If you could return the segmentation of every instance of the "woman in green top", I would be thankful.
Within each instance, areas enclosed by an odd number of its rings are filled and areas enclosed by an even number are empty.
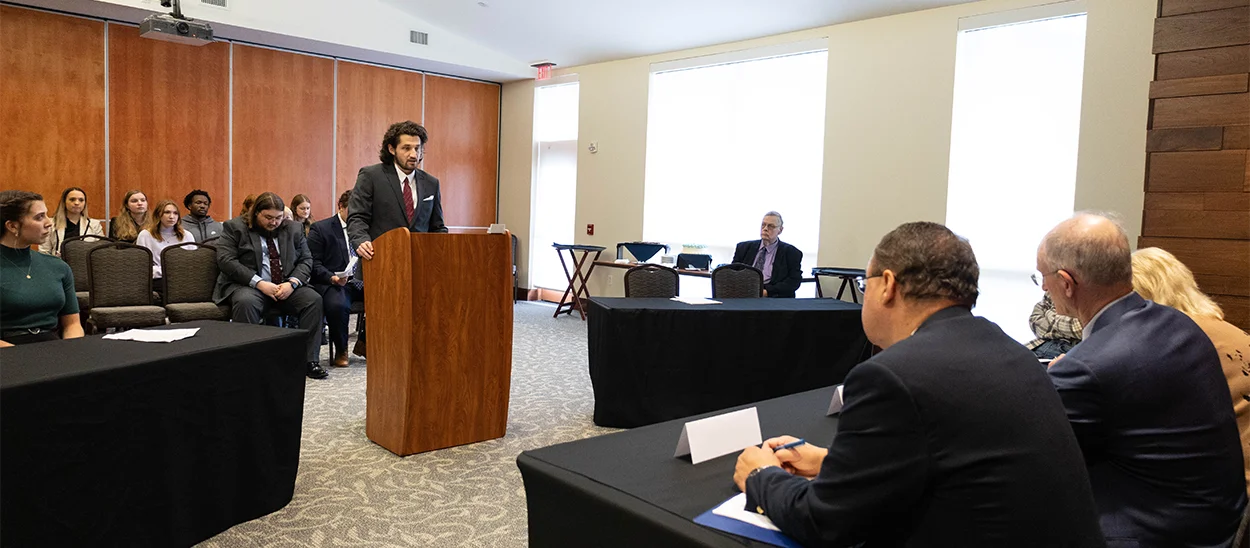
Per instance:
[[[30,192],[17,190],[0,191],[0,222],[3,226],[3,233],[0,237],[0,347],[58,339],[83,337],[84,333],[79,321],[79,313],[72,272],[66,263],[57,258],[33,251],[31,247],[44,241],[48,235],[53,224],[41,195]]]

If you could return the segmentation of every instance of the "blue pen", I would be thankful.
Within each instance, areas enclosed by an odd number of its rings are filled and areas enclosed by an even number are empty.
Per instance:
[[[785,449],[792,449],[798,446],[802,445],[806,443],[804,439],[800,439],[774,448],[774,452],[776,452]]]

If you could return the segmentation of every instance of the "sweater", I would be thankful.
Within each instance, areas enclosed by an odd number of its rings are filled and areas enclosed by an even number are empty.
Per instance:
[[[16,249],[0,245],[0,334],[16,330],[35,329],[58,330],[60,317],[79,313],[72,272],[68,265],[60,259],[26,249]]]

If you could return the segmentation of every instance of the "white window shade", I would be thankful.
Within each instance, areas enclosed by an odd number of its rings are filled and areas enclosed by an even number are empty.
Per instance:
[[[533,287],[563,290],[567,285],[567,278],[552,243],[575,243],[576,174],[578,141],[579,83],[535,88],[534,143],[534,156],[535,168],[531,209],[530,269],[530,283]]]

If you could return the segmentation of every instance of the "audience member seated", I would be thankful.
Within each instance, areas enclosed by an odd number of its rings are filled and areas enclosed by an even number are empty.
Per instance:
[[[1048,294],[1044,294],[1043,299],[1036,304],[1030,316],[1029,320],[1032,331],[1037,338],[1025,345],[1040,359],[1052,359],[1064,354],[1081,341],[1082,326],[1079,319],[1055,313],[1053,301]],[[1034,283],[1041,285],[1041,278],[1039,274],[1034,274]]]
[[[64,241],[71,238],[88,235],[104,236],[103,222],[89,217],[87,211],[87,198],[84,190],[78,187],[71,187],[64,190],[58,203],[53,222],[53,228],[46,240],[40,244],[40,252],[58,257],[61,257],[61,246]]]
[[[802,280],[801,268],[802,252],[794,246],[778,240],[784,229],[782,217],[779,213],[773,211],[767,213],[762,220],[759,240],[741,242],[737,245],[732,262],[751,265],[763,273],[764,293],[766,297],[782,297],[793,298]]]
[[[1138,250],[1132,254],[1133,284],[1135,291],[1144,298],[1159,304],[1175,308],[1190,317],[1211,340],[1216,349],[1230,393],[1241,440],[1241,445],[1247,482],[1250,486],[1250,335],[1225,320],[1221,307],[1200,290],[1190,269],[1169,252],[1153,247]]]
[[[308,197],[303,194],[297,194],[292,200],[289,209],[285,212],[288,218],[300,224],[307,237],[313,223],[311,215],[311,203]]]
[[[328,374],[319,364],[321,325],[323,316],[321,297],[307,284],[311,276],[312,260],[304,235],[298,224],[282,220],[283,202],[275,193],[265,192],[258,196],[247,214],[230,220],[223,224],[222,236],[217,241],[217,260],[220,271],[214,293],[214,302],[231,306],[233,322],[260,324],[266,313],[274,309],[297,317],[300,328],[311,332],[306,349],[307,376],[316,379],[326,378]]]
[[[213,219],[208,213],[212,203],[211,198],[207,192],[199,189],[195,189],[185,196],[183,204],[187,208],[188,214],[182,217],[181,222],[183,229],[190,233],[196,242],[202,243],[207,240],[219,237],[222,230],[222,223]]]
[[[256,199],[256,194],[248,194],[244,199],[242,203],[240,213],[239,211],[238,217],[245,217],[253,205]]]
[[[338,214],[314,223],[308,237],[308,244],[313,259],[312,286],[321,296],[330,337],[337,350],[332,363],[339,368],[348,366],[347,346],[350,311],[353,301],[364,302],[363,281],[349,272],[344,276],[338,276],[335,272],[343,272],[356,256],[355,250],[348,244],[347,225],[348,206],[352,191],[348,190],[338,198]],[[357,341],[357,348],[364,348],[365,333],[361,332]]]
[[[862,314],[865,334],[884,351],[853,368],[844,383],[844,401],[835,442],[827,449],[805,444],[789,449],[778,449],[796,438],[784,436],[767,440],[763,447],[748,447],[739,457],[733,480],[747,495],[747,510],[766,514],[783,532],[807,546],[1104,546],[1081,452],[1058,397],[1035,357],[991,322],[970,312],[978,297],[979,268],[970,245],[940,224],[921,222],[902,225],[882,238],[868,264]]]
[[[152,275],[154,282],[153,287],[159,292],[163,290],[160,281],[163,277],[161,262],[161,252],[167,247],[195,241],[191,233],[185,230],[180,222],[179,213],[176,203],[171,200],[163,200],[158,204],[144,229],[138,236],[135,243],[150,250],[153,258]]]
[[[122,205],[117,215],[109,222],[109,237],[117,240],[131,243],[135,242],[139,234],[148,221],[148,202],[144,192],[137,190],[129,190],[122,201]]]
[[[31,192],[16,190],[0,191],[0,223],[3,227],[3,233],[0,237],[0,347],[54,340],[82,337],[84,333],[79,320],[79,311],[72,272],[65,262],[42,253],[33,252],[30,247],[47,239],[53,225],[41,196]]]
[[[1101,215],[1079,214],[1055,227],[1043,240],[1037,251],[1037,268],[1058,313],[1079,318],[1084,327],[1083,341],[1048,368],[1085,456],[1104,535],[1111,544],[1139,546],[1228,546],[1235,536],[1247,498],[1241,446],[1229,391],[1215,348],[1200,328],[1180,311],[1145,300],[1133,290],[1133,276],[1128,237],[1116,223]]]

